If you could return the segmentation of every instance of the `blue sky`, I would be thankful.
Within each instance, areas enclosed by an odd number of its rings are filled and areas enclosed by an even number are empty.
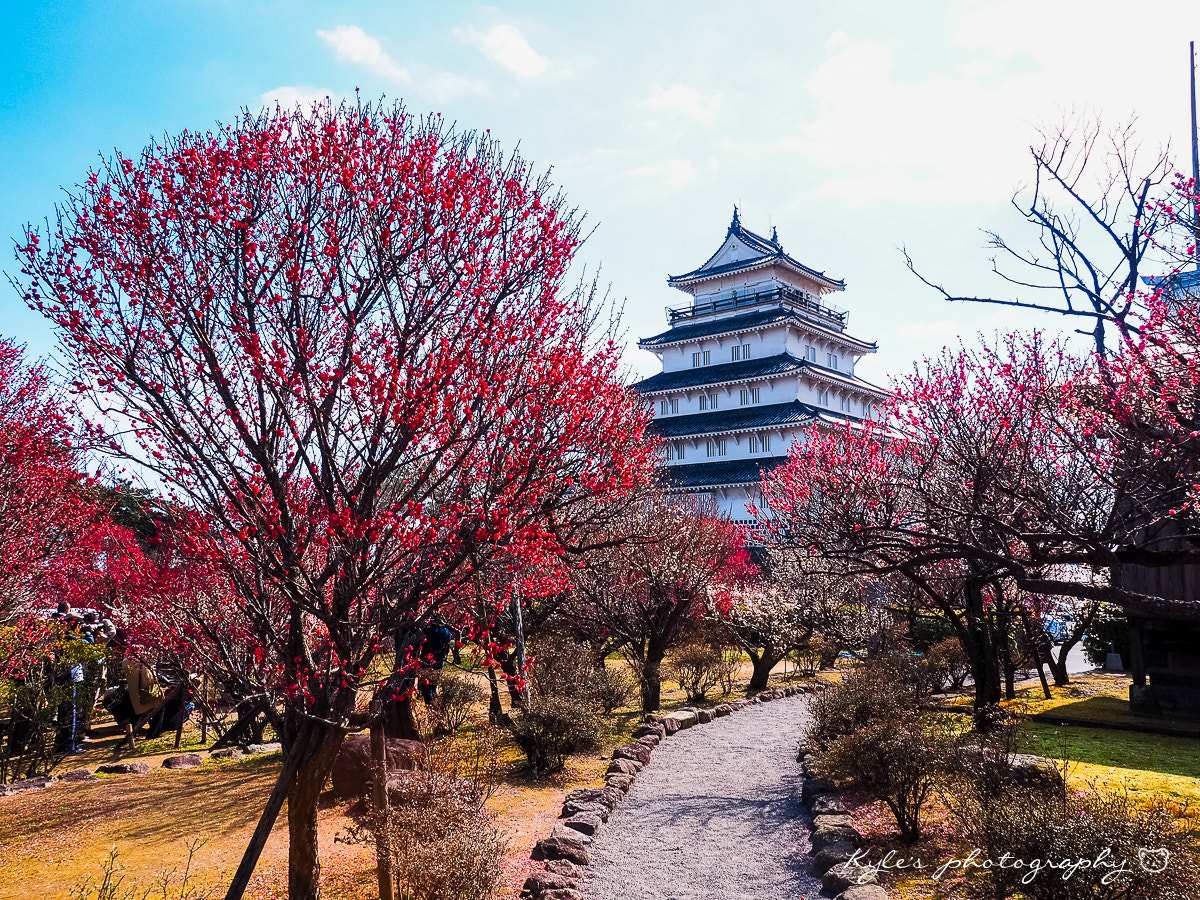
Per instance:
[[[1200,11],[1190,2],[1129,3],[1014,0],[1010,2],[643,2],[479,4],[237,2],[174,0],[151,2],[5,4],[1,16],[5,88],[0,106],[0,235],[9,239],[50,215],[61,195],[114,147],[132,155],[157,135],[232,120],[242,107],[362,94],[403,99],[413,112],[438,111],[467,128],[487,129],[553,175],[596,230],[578,260],[624,301],[630,339],[663,329],[663,307],[687,301],[664,280],[701,263],[721,241],[735,202],[749,227],[767,233],[775,225],[787,250],[807,264],[847,281],[848,289],[831,300],[851,310],[851,330],[880,344],[880,353],[859,371],[879,382],[961,334],[1058,321],[1024,319],[995,308],[949,306],[905,272],[898,247],[904,244],[935,279],[964,292],[1012,294],[992,279],[981,228],[1019,232],[1007,201],[1029,174],[1027,149],[1039,124],[1053,125],[1065,110],[1091,108],[1115,125],[1135,113],[1147,151],[1168,140],[1181,155],[1187,151],[1187,40],[1200,35]],[[0,332],[26,342],[33,356],[50,353],[54,337],[6,283],[0,286]],[[626,361],[635,372],[655,371],[654,358],[631,348]],[[15,270],[7,250],[1,267]]]

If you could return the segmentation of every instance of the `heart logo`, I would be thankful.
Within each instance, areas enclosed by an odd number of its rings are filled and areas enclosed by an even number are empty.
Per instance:
[[[1166,869],[1170,858],[1170,852],[1166,847],[1153,850],[1141,847],[1138,852],[1139,863],[1143,871],[1153,874],[1160,873]]]

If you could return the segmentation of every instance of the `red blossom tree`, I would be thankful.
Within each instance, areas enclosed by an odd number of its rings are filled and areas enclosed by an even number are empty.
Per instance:
[[[594,322],[591,291],[565,289],[566,270],[579,241],[579,217],[518,156],[506,156],[486,137],[454,132],[438,118],[416,120],[402,109],[358,105],[248,114],[211,134],[184,133],[147,148],[138,160],[117,155],[70,196],[49,236],[30,230],[20,250],[27,301],[54,321],[81,391],[116,426],[111,448],[149,468],[204,525],[189,536],[220,569],[235,608],[225,640],[282,678],[284,766],[258,831],[264,838],[286,796],[289,816],[289,897],[304,900],[320,896],[315,804],[342,738],[367,697],[360,693],[383,637],[403,625],[418,627],[437,609],[464,597],[477,571],[553,557],[599,498],[619,496],[644,484],[655,462],[643,432],[647,414],[617,380],[618,347],[588,336]],[[229,892],[238,895],[255,863],[253,845]]]
[[[653,712],[661,706],[661,666],[667,652],[686,638],[690,629],[704,616],[707,606],[729,607],[729,590],[742,584],[756,571],[745,550],[742,529],[719,515],[711,503],[665,496],[654,490],[641,502],[630,506],[622,517],[592,535],[592,549],[580,555],[578,567],[572,570],[574,589],[563,610],[564,617],[585,634],[599,636],[619,646],[639,680],[643,712]]]
[[[1101,589],[1093,579],[1063,574],[1096,563],[1094,547],[1112,542],[1122,529],[1111,450],[1094,409],[1078,402],[1077,380],[1087,367],[1036,335],[1027,339],[1007,337],[998,348],[955,352],[927,362],[901,383],[884,419],[812,434],[764,487],[771,515],[764,527],[772,543],[804,549],[804,558],[823,571],[883,579],[882,588],[896,593],[895,579],[906,581],[905,600],[931,607],[951,623],[971,661],[978,710],[1001,699],[1001,666],[1011,634],[1024,617],[1043,614],[1046,594],[1085,596]]]
[[[43,367],[26,365],[22,349],[10,340],[0,338],[0,625],[30,610],[30,605],[51,599],[45,582],[61,565],[69,563],[77,543],[95,519],[97,511],[89,495],[86,476],[82,472],[76,436],[52,389],[48,374]]]

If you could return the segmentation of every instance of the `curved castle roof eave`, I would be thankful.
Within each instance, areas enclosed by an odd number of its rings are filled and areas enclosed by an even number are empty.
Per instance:
[[[741,274],[778,266],[789,269],[828,291],[841,291],[845,289],[845,280],[834,279],[807,267],[782,252],[776,255],[741,261],[709,269],[703,268],[678,276],[668,276],[667,285],[692,294],[692,289],[701,284],[733,274]]]

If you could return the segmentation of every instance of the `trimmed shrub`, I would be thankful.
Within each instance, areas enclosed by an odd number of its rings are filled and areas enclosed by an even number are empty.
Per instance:
[[[689,702],[705,701],[708,692],[721,685],[728,666],[721,648],[701,643],[692,643],[684,645],[673,652],[668,659],[666,667],[666,676],[684,691]]]
[[[530,698],[525,707],[515,716],[512,728],[514,739],[526,756],[532,770],[537,773],[561,770],[570,754],[577,750],[594,747],[600,723],[588,702],[568,697],[545,697],[535,693]]]
[[[371,809],[338,838],[353,843],[375,843],[378,830],[386,826],[392,857],[392,872],[398,896],[407,900],[489,900],[497,895],[501,885],[507,842],[485,805],[500,774],[497,733],[486,726],[427,744],[425,765],[418,770],[392,774],[388,782],[389,807],[386,819]]]
[[[981,816],[965,824],[970,840],[989,858],[998,860],[1005,854],[1023,864],[972,871],[972,895],[983,898],[1023,897],[1027,900],[1180,900],[1200,896],[1200,847],[1195,820],[1180,815],[1179,810],[1157,800],[1145,806],[1124,794],[1092,792],[1049,797],[1041,792],[1010,790],[984,806]]]
[[[470,717],[475,706],[487,697],[487,692],[476,680],[468,676],[450,671],[442,670],[437,679],[437,713],[441,727],[447,732],[452,733],[458,730]]]
[[[861,730],[875,720],[894,720],[906,714],[913,714],[921,696],[919,691],[906,676],[910,668],[907,662],[888,658],[865,663],[847,673],[840,682],[833,683],[828,689],[815,696],[811,706],[812,722],[805,732],[806,744],[818,751],[827,748],[839,737]]]
[[[937,642],[930,647],[926,656],[933,678],[939,689],[960,690],[971,673],[970,662],[957,637],[948,637]]]
[[[865,726],[837,736],[819,755],[820,769],[823,775],[837,782],[851,782],[888,806],[903,838],[909,841],[919,840],[921,828],[921,812],[932,793],[944,758],[952,750],[955,734],[944,727],[945,722],[923,719],[907,711],[892,709],[869,720]]]
[[[596,670],[593,676],[593,696],[596,707],[606,714],[611,714],[615,709],[628,706],[635,695],[638,687],[635,679],[622,669],[614,666],[605,666]]]

